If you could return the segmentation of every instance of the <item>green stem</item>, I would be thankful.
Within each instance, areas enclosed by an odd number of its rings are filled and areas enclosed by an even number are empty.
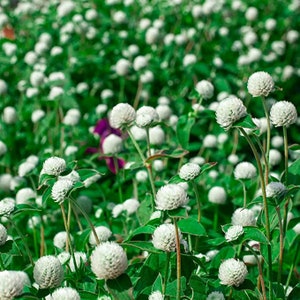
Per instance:
[[[244,199],[243,203],[243,207],[246,208],[247,202],[247,197],[246,186],[244,182],[245,181],[239,180],[241,182],[243,190],[243,199]]]
[[[293,262],[290,268],[289,272],[285,286],[285,290],[287,290],[289,286],[289,285],[292,275],[294,268],[298,259],[298,257],[300,250],[300,244],[298,241],[297,246],[297,248],[295,254]]]
[[[199,191],[197,184],[194,180],[190,181],[192,182],[193,187],[196,197],[197,204],[198,210],[198,217],[197,219],[199,224],[201,221],[201,203]]]
[[[176,249],[177,267],[177,289],[176,300],[180,300],[181,286],[181,260],[180,243],[179,232],[176,218],[174,218],[175,233],[176,239]]]
[[[121,186],[121,183],[119,171],[119,167],[117,158],[114,155],[113,157],[113,161],[115,169],[117,179],[118,191],[119,199],[119,203],[122,203],[123,202],[123,198]]]
[[[263,205],[265,217],[265,224],[266,234],[269,242],[267,246],[268,254],[268,265],[269,287],[269,299],[272,300],[273,298],[272,277],[272,251],[270,241],[271,243],[271,236],[269,219],[269,215],[267,199],[266,194],[266,186],[265,184],[263,171],[259,155],[258,154],[257,150],[254,144],[244,129],[240,127],[239,129],[248,142],[255,157],[257,164],[259,172],[261,188],[263,201]]]
[[[280,245],[279,256],[278,269],[277,278],[278,286],[279,286],[281,282],[282,270],[283,263],[284,245],[284,234],[285,236],[283,229],[283,222],[280,211],[280,207],[278,206],[276,206],[276,211],[278,216],[278,220],[280,236]]]
[[[268,111],[265,98],[263,96],[262,101],[262,102],[266,119],[267,121],[267,133],[266,150],[266,158],[267,162],[269,162],[269,158],[270,144],[271,131],[270,122],[269,112]]]
[[[169,267],[170,261],[171,252],[166,252],[166,264],[164,272],[163,284],[162,287],[162,294],[165,295],[167,282],[168,280]]]
[[[214,231],[216,231],[218,226],[218,220],[219,210],[219,206],[218,204],[214,204],[214,212],[213,227]]]
[[[0,254],[0,266],[1,270],[5,270],[5,266],[3,261],[1,253]]]
[[[285,172],[284,170],[285,177],[284,184],[287,185],[288,183],[288,141],[287,130],[286,126],[283,126],[283,130],[284,146],[284,162]]]

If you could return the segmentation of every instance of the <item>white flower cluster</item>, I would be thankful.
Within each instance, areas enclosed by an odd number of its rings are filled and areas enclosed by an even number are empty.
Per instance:
[[[72,180],[68,179],[61,179],[57,181],[56,181],[52,187],[51,194],[52,199],[59,204],[61,204],[65,199],[68,193],[72,188],[74,184]]]
[[[97,236],[100,242],[100,243],[107,242],[110,237],[111,237],[112,233],[110,229],[104,226],[96,226],[95,229]],[[90,245],[94,246],[97,244],[96,241],[95,237],[92,231],[89,236],[89,241]]]
[[[15,200],[13,198],[7,197],[1,200],[0,201],[0,216],[3,216],[11,214],[14,211],[15,207]]]
[[[230,242],[238,239],[244,232],[243,226],[239,225],[233,225],[232,227],[231,225],[225,233],[225,238],[227,242]]]
[[[188,180],[192,180],[196,178],[200,173],[201,169],[199,165],[194,163],[186,163],[180,168],[179,172],[179,176],[180,178],[188,181]]]
[[[62,287],[55,289],[51,295],[46,296],[45,300],[79,300],[81,299],[79,294],[74,288],[68,287]]]
[[[268,96],[270,92],[274,91],[274,83],[273,79],[267,72],[261,71],[260,72],[256,72],[254,73],[249,77],[247,87],[249,92],[253,97],[264,96]]]
[[[121,137],[117,135],[112,133],[105,138],[102,144],[102,149],[104,154],[116,155],[116,154],[120,153],[123,147],[123,142]]]
[[[0,246],[4,245],[6,243],[7,237],[7,232],[6,227],[4,227],[0,222]]]
[[[136,115],[136,125],[141,128],[149,127],[150,126],[154,124],[159,121],[159,116],[157,112],[153,107],[149,106],[143,106],[137,110]]]
[[[270,197],[275,197],[275,198],[284,196],[287,191],[287,189],[284,184],[283,184],[280,182],[270,182],[266,187],[266,196],[272,198]]]
[[[64,172],[66,168],[66,164],[65,160],[59,157],[54,156],[47,159],[43,164],[43,168],[41,172],[41,174],[44,174],[57,176]]]
[[[114,128],[122,128],[123,126],[127,126],[131,124],[135,119],[136,117],[136,113],[133,107],[130,105],[126,103],[120,103],[113,107],[113,108],[110,114],[109,119],[110,125]]]
[[[209,81],[205,80],[201,80],[201,81],[197,83],[195,88],[196,90],[203,99],[208,99],[212,98],[214,91],[214,87]]]
[[[232,216],[231,221],[232,225],[250,226],[254,226],[256,225],[256,221],[254,212],[252,210],[245,208],[239,208],[235,210]]]
[[[256,177],[257,175],[257,171],[255,167],[252,163],[248,162],[242,162],[238,164],[237,164],[234,170],[234,175],[235,179],[251,179]]]
[[[272,124],[276,127],[285,126],[289,126],[297,121],[297,112],[296,108],[293,103],[286,101],[279,101],[272,105],[270,112],[270,119]]]

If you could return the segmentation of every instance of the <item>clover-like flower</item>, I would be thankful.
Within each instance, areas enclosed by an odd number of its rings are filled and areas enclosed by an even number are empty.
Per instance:
[[[157,209],[162,210],[172,210],[185,205],[188,201],[188,197],[186,191],[180,186],[176,184],[167,184],[159,189],[156,195],[156,197],[155,201]]]
[[[227,242],[233,241],[238,239],[244,232],[243,226],[239,225],[233,225],[232,227],[231,225],[225,233],[225,238]]]
[[[60,204],[64,201],[66,197],[68,192],[70,191],[73,186],[73,184],[72,180],[68,179],[61,179],[57,181],[56,181],[53,186],[51,192],[51,196],[54,201]]]
[[[92,271],[96,276],[97,278],[102,279],[114,279],[124,273],[127,268],[128,264],[127,257],[125,252],[121,246],[115,242],[104,242],[96,247],[94,251],[92,252],[91,257],[91,267]]]
[[[286,101],[279,101],[272,105],[270,112],[270,119],[272,124],[276,127],[284,126],[288,127],[289,126],[297,121],[297,112],[296,108],[293,103]]]
[[[15,207],[15,200],[13,198],[7,197],[1,200],[0,201],[0,216],[3,216],[8,215],[14,211]]]
[[[226,130],[229,130],[235,122],[246,116],[247,114],[246,108],[243,103],[240,99],[234,96],[228,96],[230,97],[226,98],[220,102],[216,110],[216,120],[218,124]]]
[[[237,164],[234,170],[234,175],[235,179],[251,179],[257,176],[257,171],[255,167],[252,163],[248,162],[242,162],[238,164]]]
[[[201,80],[201,81],[197,83],[195,88],[197,92],[201,95],[203,99],[208,99],[212,98],[214,91],[214,87],[211,82],[210,82],[206,80]]]
[[[159,121],[159,116],[157,112],[154,107],[148,106],[143,106],[137,110],[136,115],[136,125],[141,128],[149,127],[150,126]]]
[[[68,287],[61,287],[56,289],[55,289],[52,294],[47,296],[46,299],[47,300],[79,300],[81,299],[79,294],[74,288]]]
[[[254,212],[252,210],[245,208],[239,208],[235,210],[232,216],[231,221],[232,225],[250,226],[254,226],[256,225],[256,221]]]
[[[201,169],[199,165],[194,163],[186,163],[180,168],[179,175],[180,178],[189,181],[187,180],[192,180],[197,177],[200,173]]]
[[[224,188],[220,186],[215,186],[210,189],[208,193],[208,201],[212,203],[219,204],[223,204],[226,202],[227,196],[226,192]]]
[[[43,164],[42,174],[52,175],[57,176],[61,174],[66,168],[66,164],[65,160],[59,157],[55,157],[55,156],[47,159]]]
[[[274,91],[274,82],[272,77],[268,73],[263,71],[259,71],[254,73],[249,77],[247,86],[248,90],[248,91],[253,97],[264,96],[268,96],[270,92]]]
[[[277,198],[280,197],[284,196],[287,191],[287,189],[284,184],[283,184],[280,182],[270,182],[266,187],[266,196],[270,198],[273,197]]]
[[[100,242],[100,243],[107,242],[110,237],[111,237],[112,233],[110,229],[104,226],[96,226],[95,229],[97,236]],[[96,246],[94,245],[98,244],[96,242],[95,236],[93,232],[91,232],[89,237],[89,241],[90,245]]]
[[[221,282],[221,284],[229,286],[240,286],[244,281],[248,273],[246,265],[241,261],[237,260],[233,258],[229,258],[222,262],[219,268],[219,272],[218,276]]]
[[[136,117],[136,113],[133,107],[130,105],[126,103],[120,103],[113,107],[113,108],[110,114],[109,121],[110,124],[112,128],[121,128],[124,126],[130,125],[135,119]]]
[[[7,231],[6,227],[4,227],[0,222],[0,246],[4,245],[7,239]]]

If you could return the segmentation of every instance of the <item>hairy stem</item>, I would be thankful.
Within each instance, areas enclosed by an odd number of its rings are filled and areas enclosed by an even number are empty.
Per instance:
[[[177,220],[178,219],[174,218],[175,231],[176,241],[176,249],[177,267],[177,289],[176,300],[180,300],[181,286],[181,260],[180,243],[179,231],[178,229]]]

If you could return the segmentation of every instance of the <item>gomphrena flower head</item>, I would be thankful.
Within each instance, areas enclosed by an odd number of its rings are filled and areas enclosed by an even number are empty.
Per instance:
[[[176,235],[175,226],[172,224],[163,224],[158,227],[155,230],[152,237],[152,242],[154,247],[158,249],[162,250],[166,252],[174,252],[176,248]],[[179,237],[180,241],[182,239],[180,231],[179,232]]]
[[[123,141],[121,137],[117,135],[112,133],[113,134],[108,135],[103,141],[102,145],[102,149],[104,154],[116,155],[116,154],[120,153],[123,147]]]
[[[199,165],[194,163],[186,163],[180,168],[179,175],[180,178],[189,181],[187,180],[192,180],[197,177],[200,173],[201,169]]]
[[[221,292],[218,291],[214,291],[212,292],[207,296],[206,300],[225,300],[224,294]]]
[[[155,109],[156,108],[154,108],[150,106],[143,106],[137,110],[136,115],[136,125],[141,128],[149,127],[159,121],[159,115]]]
[[[221,284],[231,286],[237,286],[241,285],[244,281],[248,273],[246,265],[241,261],[237,260],[233,258],[229,258],[222,262],[219,268],[219,272],[218,276],[221,282]]]
[[[57,176],[64,172],[66,168],[66,164],[65,160],[59,157],[55,157],[55,156],[47,159],[43,164],[42,174],[52,175]]]
[[[238,164],[237,164],[234,170],[234,175],[235,179],[251,179],[256,177],[257,173],[257,171],[255,167],[252,163],[248,162],[242,162]]]
[[[100,243],[107,242],[110,237],[111,237],[112,233],[110,229],[104,226],[96,226],[95,229],[97,236],[100,242]],[[90,245],[96,246],[95,245],[97,244],[96,241],[95,237],[93,233],[94,232],[91,232],[89,237],[89,241]]]
[[[269,73],[263,71],[259,71],[254,73],[249,77],[247,85],[248,91],[253,97],[264,96],[268,96],[274,89],[274,83],[273,79]]]
[[[41,289],[59,287],[64,277],[64,271],[59,259],[52,255],[46,255],[48,256],[43,256],[36,261],[33,272],[33,276],[35,281],[39,286]]]
[[[252,210],[245,208],[239,208],[235,210],[232,216],[231,221],[232,225],[250,226],[254,226],[256,225],[256,221],[254,212]]]
[[[54,246],[60,249],[64,249],[66,245],[67,237],[68,239],[67,232],[65,231],[61,231],[61,232],[56,233],[53,239],[53,242]],[[71,242],[73,241],[73,237],[71,236],[70,235],[71,241]]]
[[[0,201],[0,217],[2,216],[9,215],[14,211],[15,207],[15,200],[13,198],[7,197],[1,200]]]
[[[61,203],[65,200],[66,197],[68,192],[72,189],[73,185],[73,184],[72,180],[66,179],[61,179],[57,181],[56,181],[53,186],[51,192],[51,196],[54,201],[60,204]]]
[[[130,105],[126,103],[120,103],[113,107],[109,117],[109,122],[112,128],[122,128],[123,126],[127,126],[131,124],[135,119],[136,115],[134,108]]]
[[[11,300],[20,295],[21,295],[25,286],[30,286],[30,281],[28,276],[25,272],[21,271],[18,271],[7,270],[3,271],[0,271],[0,299],[7,300]]]
[[[154,291],[149,295],[148,300],[164,300],[164,298],[163,294],[159,291]]]
[[[79,294],[74,288],[68,287],[61,287],[54,290],[52,294],[47,296],[46,299],[47,300],[79,300],[81,299]]]
[[[104,242],[95,248],[91,255],[91,268],[96,277],[100,279],[114,279],[124,273],[127,268],[128,264],[127,257],[125,252],[121,246],[115,242]]]
[[[216,110],[216,120],[218,124],[226,130],[229,130],[235,122],[246,116],[247,114],[246,108],[243,103],[240,99],[234,96],[229,96],[220,102]]]
[[[210,189],[208,193],[208,201],[212,203],[219,204],[223,204],[225,203],[227,198],[227,194],[224,188],[220,186],[215,186]]]
[[[297,121],[297,112],[296,108],[293,103],[286,101],[279,101],[272,105],[270,112],[270,119],[272,124],[276,127],[285,126],[289,126]]]
[[[167,184],[159,189],[156,195],[155,204],[156,202],[156,208],[159,210],[172,210],[185,205],[188,201],[188,197],[186,191],[180,186],[176,184]]]
[[[280,182],[270,182],[266,187],[266,196],[270,198],[274,197],[275,198],[279,198],[283,197],[286,193],[287,191],[287,187],[286,189],[285,185]]]
[[[205,80],[201,80],[201,81],[197,83],[195,88],[197,92],[201,95],[203,99],[209,99],[213,97],[214,90],[214,86],[209,81]]]
[[[243,226],[239,225],[233,225],[232,227],[231,225],[225,233],[225,238],[227,242],[233,241],[238,239],[244,232]]]
[[[0,222],[0,246],[4,245],[7,239],[7,232],[6,227],[4,227]]]

